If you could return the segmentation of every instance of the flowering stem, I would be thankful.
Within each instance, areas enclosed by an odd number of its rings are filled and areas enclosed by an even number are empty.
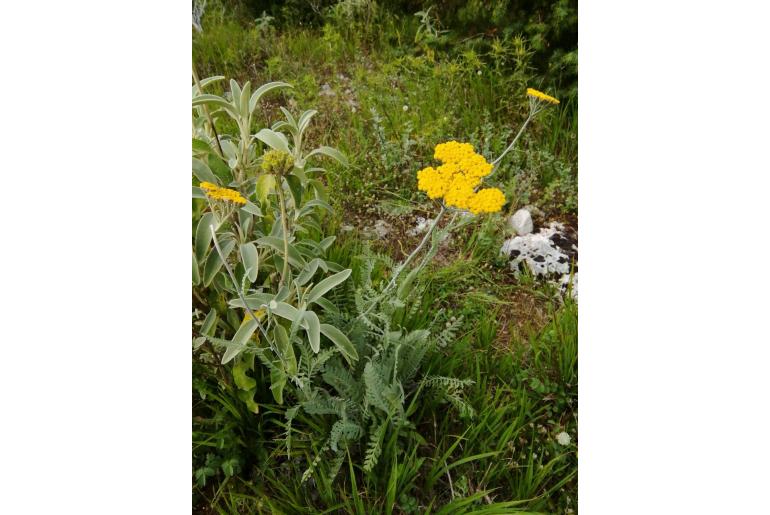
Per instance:
[[[283,182],[279,177],[279,183],[277,188],[281,211],[281,219],[284,248],[284,260],[283,267],[279,283],[278,290],[281,289],[288,274],[289,257],[288,254],[288,230],[286,221],[287,217],[283,192]]]
[[[396,269],[393,274],[392,278],[380,294],[365,311],[358,316],[357,319],[363,317],[367,314],[383,299],[385,295],[396,283],[397,278],[424,246],[429,239],[435,228],[446,210],[446,207],[442,204],[441,209],[423,238],[416,248],[410,254]]]
[[[519,138],[523,133],[528,124],[534,116],[534,114],[531,110],[530,113],[522,125],[519,131],[513,140],[500,156],[492,162],[493,169],[489,176],[491,176],[497,170],[499,163],[502,159],[513,147]]]
[[[253,312],[246,301],[233,272],[224,255],[219,244],[214,226],[210,224],[210,228],[215,248],[221,259],[228,273],[236,291],[246,310],[256,323],[266,341],[269,341],[267,334],[265,330],[254,313]]]
[[[417,255],[427,242],[444,213],[446,209],[443,203],[441,209],[433,221],[431,226],[418,246],[414,250],[399,266],[394,273],[391,280],[383,291],[383,294],[395,285],[397,279],[401,272],[406,268],[413,258]]]

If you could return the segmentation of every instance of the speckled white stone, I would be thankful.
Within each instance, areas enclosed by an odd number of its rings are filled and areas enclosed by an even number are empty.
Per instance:
[[[514,213],[509,220],[510,225],[517,235],[524,236],[532,233],[534,227],[531,214],[527,209],[520,209]]]

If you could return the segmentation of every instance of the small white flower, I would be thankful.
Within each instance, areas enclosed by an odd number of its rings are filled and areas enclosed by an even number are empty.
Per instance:
[[[408,111],[409,108],[408,105],[403,105],[402,109],[404,112]]]
[[[478,70],[477,72],[477,76],[478,74],[479,76],[483,74],[482,73],[481,70]]]
[[[567,446],[571,443],[571,439],[570,435],[566,432],[563,431],[556,436],[556,439],[559,444],[563,446]]]

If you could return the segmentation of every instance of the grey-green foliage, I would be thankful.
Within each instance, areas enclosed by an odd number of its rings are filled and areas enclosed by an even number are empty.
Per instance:
[[[286,120],[252,134],[261,97],[271,91],[291,86],[282,82],[267,83],[252,91],[248,81],[242,87],[231,79],[229,98],[201,92],[210,84],[223,78],[219,76],[204,79],[193,90],[193,175],[200,183],[209,182],[206,188],[219,187],[236,188],[241,203],[219,201],[204,191],[204,184],[193,188],[193,198],[206,200],[207,211],[201,215],[196,225],[192,259],[193,269],[192,279],[198,299],[207,298],[221,317],[221,325],[194,337],[194,345],[197,350],[207,341],[223,365],[231,366],[241,398],[254,414],[260,409],[254,399],[260,386],[246,374],[254,371],[255,356],[269,371],[271,392],[275,401],[281,405],[288,390],[293,401],[314,399],[313,379],[335,353],[351,364],[357,359],[356,350],[343,332],[325,320],[325,312],[337,310],[325,297],[348,278],[351,271],[326,258],[326,252],[335,240],[334,236],[325,237],[321,225],[322,217],[332,210],[322,180],[323,168],[306,166],[309,159],[326,156],[346,164],[346,158],[335,148],[320,147],[307,153],[302,152],[302,140],[316,110],[305,111],[297,120],[283,107]],[[284,153],[286,166],[277,171],[262,165],[267,157],[259,153],[262,142]],[[215,118],[226,116],[237,122],[238,134],[215,139]],[[339,435],[350,435],[350,429],[338,429]],[[292,137],[292,145],[287,138],[280,130],[286,130]]]
[[[440,330],[433,331],[429,328],[408,329],[395,323],[399,313],[414,313],[414,306],[421,306],[421,294],[418,287],[407,292],[395,290],[382,297],[379,285],[373,283],[373,275],[378,263],[382,262],[392,269],[394,263],[388,258],[366,254],[361,259],[355,288],[347,282],[347,294],[352,294],[356,300],[349,312],[341,311],[330,317],[336,325],[346,328],[359,357],[358,361],[351,365],[335,354],[324,364],[320,378],[322,380],[313,397],[299,405],[306,414],[332,416],[334,421],[320,453],[331,452],[337,461],[352,444],[362,447],[364,471],[371,472],[378,463],[385,437],[393,432],[410,432],[415,430],[409,418],[416,396],[428,396],[436,401],[450,404],[465,418],[473,415],[473,408],[462,399],[462,392],[472,381],[448,377],[430,376],[423,367],[427,353],[449,345],[461,321],[452,321]],[[316,458],[306,472],[305,480],[312,475]],[[370,309],[373,302],[376,308]]]

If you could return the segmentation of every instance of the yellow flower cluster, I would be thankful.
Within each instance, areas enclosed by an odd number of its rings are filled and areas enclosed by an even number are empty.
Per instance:
[[[468,210],[475,214],[496,212],[500,211],[506,199],[503,194],[498,188],[487,188],[474,192],[475,188],[480,185],[483,178],[491,173],[493,165],[487,162],[485,158],[475,152],[472,145],[455,141],[451,141],[436,145],[434,154],[434,158],[442,162],[437,168],[429,167],[422,169],[417,173],[418,187],[421,191],[425,191],[429,198],[433,199],[442,198],[447,206]]]
[[[559,100],[553,97],[542,92],[532,88],[527,88],[527,95],[534,98],[548,103],[554,104],[559,104],[560,102]]]
[[[267,173],[274,173],[280,175],[286,174],[294,168],[294,159],[292,155],[279,150],[270,150],[263,155],[263,159],[261,165],[262,170]]]
[[[223,188],[208,182],[200,182],[200,186],[210,199],[227,201],[239,204],[246,204],[247,200],[237,191],[231,189]]]

